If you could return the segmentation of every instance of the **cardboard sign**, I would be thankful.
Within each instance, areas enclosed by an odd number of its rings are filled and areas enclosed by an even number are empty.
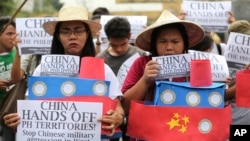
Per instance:
[[[200,25],[207,31],[220,32],[227,32],[228,26],[229,25],[228,20],[229,15],[228,12],[231,11],[231,1],[198,1],[192,0],[194,1],[187,0],[183,0],[182,7],[182,11],[183,9],[186,14],[185,19],[188,20],[192,21],[199,24]]]
[[[35,18],[16,18],[16,30],[19,35],[20,39],[22,40],[18,45],[20,55],[23,54],[50,54],[51,50],[52,36],[45,32],[45,31],[43,28],[43,23],[56,20],[56,17],[39,17]]]
[[[79,56],[69,55],[42,55],[41,62],[41,76],[55,76],[72,77],[77,77],[79,72],[79,66],[80,58]]]
[[[86,102],[80,102],[58,101],[51,101],[29,100],[18,100],[18,113],[21,117],[21,121],[17,128],[16,137],[17,141],[39,140],[49,140],[53,139],[62,140],[81,140],[83,139],[91,141],[101,141],[101,122],[98,122],[98,118],[102,117],[102,107],[103,107],[102,103]]]
[[[156,79],[164,79],[174,77],[178,77],[189,76],[190,74],[190,69],[191,55],[189,54],[183,54],[179,55],[174,55],[166,56],[154,57],[151,59],[157,61],[160,66],[160,72]]]
[[[247,64],[249,64],[250,60],[250,35],[249,35],[238,33],[231,32],[228,39],[227,46],[226,46],[224,55],[227,61],[229,69],[230,75],[231,77],[235,78],[236,71],[241,70]]]

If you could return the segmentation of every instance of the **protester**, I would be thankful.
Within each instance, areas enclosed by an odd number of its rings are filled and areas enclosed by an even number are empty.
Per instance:
[[[1,64],[1,68],[5,68],[3,69],[1,69],[0,75],[1,79],[0,86],[0,94],[1,100],[3,97],[5,92],[4,92],[8,87],[11,84],[16,82],[22,78],[22,75],[20,67],[20,57],[18,51],[14,46],[16,45],[19,40],[15,37],[17,37],[15,24],[16,23],[12,22],[6,27],[5,28],[6,25],[10,19],[8,18],[0,18],[0,31],[1,29],[0,38],[0,54]]]
[[[0,75],[0,105],[2,109],[2,107],[4,98],[12,88],[14,88],[16,82],[17,82],[22,79],[23,73],[23,72],[20,67],[20,58],[19,53],[15,46],[16,46],[19,41],[17,38],[15,22],[9,20],[11,19],[6,17],[1,17],[0,20],[0,68],[1,66]],[[4,140],[8,139],[9,141],[13,141],[14,139],[14,134],[13,130],[5,126],[3,122],[2,115],[4,113],[1,113],[1,117],[0,122],[1,120],[0,131],[1,129],[0,139]]]
[[[109,43],[109,47],[102,52],[98,54],[96,56],[104,59],[106,64],[108,64],[115,74],[117,75],[119,69],[124,62],[130,57],[136,53],[138,53],[142,55],[146,52],[137,47],[133,46],[129,43],[131,38],[131,26],[129,22],[126,18],[119,17],[115,17],[108,21],[104,27],[104,30],[107,36]]]
[[[226,91],[225,96],[225,100],[229,102],[231,104],[232,110],[232,124],[239,125],[250,125],[250,108],[245,108],[236,106],[235,99],[236,87],[235,80],[233,80],[231,85]],[[239,20],[234,22],[230,25],[228,30],[229,34],[232,32],[240,33],[250,35],[250,23],[246,20]],[[250,69],[250,64],[248,64],[242,69]]]
[[[250,23],[248,21],[244,20],[239,20],[234,22],[229,26],[228,31],[229,35],[232,32],[240,33],[250,35]],[[235,95],[235,84],[234,86],[235,81],[233,81],[230,88],[227,91],[225,96],[225,100],[229,100],[233,99],[234,101]],[[244,69],[248,69],[249,68],[247,64]],[[233,73],[232,75],[234,75]]]
[[[92,21],[94,21],[98,23],[100,23],[101,14],[102,15],[109,15],[110,14],[109,10],[105,7],[99,7],[95,9],[92,14]]]
[[[122,103],[124,107],[127,116],[129,109],[131,99],[132,100],[143,100],[152,101],[155,88],[154,81],[155,83],[155,78],[158,74],[160,70],[159,64],[150,57],[159,56],[175,55],[187,53],[189,47],[191,47],[197,44],[204,39],[204,31],[201,26],[189,21],[181,20],[168,11],[164,10],[161,15],[156,22],[144,29],[137,37],[135,42],[138,47],[150,52],[153,56],[144,56],[140,57],[135,61],[130,69],[123,85],[122,90],[124,97]],[[172,81],[186,81],[186,78],[173,78]]]
[[[140,48],[151,53],[151,56],[143,56],[136,59],[129,71],[126,78],[122,88],[122,91],[124,95],[122,102],[126,114],[127,116],[129,112],[130,104],[131,100],[152,101],[154,96],[155,88],[155,77],[159,74],[160,70],[160,66],[156,61],[152,60],[152,57],[174,55],[183,54],[188,52],[189,47],[193,46],[199,43],[204,37],[204,30],[198,25],[192,22],[178,19],[178,18],[168,11],[164,10],[156,22],[149,26],[144,29],[137,37],[134,43]],[[172,81],[178,82],[182,82],[187,81],[185,76],[180,78],[172,78]]]
[[[109,10],[105,7],[99,7],[95,9],[92,14],[92,21],[99,23],[100,23],[101,16],[104,15],[108,15],[110,14]],[[104,50],[100,48],[107,48],[108,44],[108,42],[106,41],[102,41],[100,38],[100,31],[99,31],[97,32],[94,34],[93,34],[95,46],[96,52],[97,53],[101,52],[101,50]]]
[[[211,47],[213,43],[213,40],[210,35],[209,32],[205,32],[205,34],[204,38],[200,43],[196,45],[189,49],[192,50],[193,50],[205,52],[211,52]]]
[[[110,67],[116,75],[118,74],[119,70],[125,61],[138,52],[138,56],[145,54],[145,51],[144,51],[137,47],[133,46],[130,44],[131,34],[131,26],[129,22],[126,18],[120,17],[114,17],[108,21],[104,27],[104,30],[107,36],[109,44],[109,47],[103,51],[98,54],[96,56],[104,59],[106,64],[110,66]],[[118,78],[121,84],[120,84],[121,86],[124,80],[120,80],[123,78]],[[130,65],[125,67],[127,67],[125,71],[129,70]],[[125,134],[123,136],[123,140],[127,140],[125,138]],[[123,129],[123,133],[125,133],[125,129],[124,131]]]
[[[57,54],[76,55],[81,57],[90,56],[95,57],[95,51],[92,37],[92,33],[95,33],[101,29],[101,25],[92,21],[88,20],[88,14],[87,10],[83,7],[74,5],[69,5],[61,8],[58,14],[58,20],[54,21],[50,21],[43,24],[44,30],[49,34],[53,36],[51,50],[51,54]],[[119,100],[122,94],[118,87],[118,82],[114,74],[108,65],[104,64],[105,70],[105,80],[110,81],[110,92],[109,96],[113,99],[117,101],[118,103],[116,110],[109,110],[104,117],[100,117],[99,121],[108,124],[101,127],[105,130],[110,130],[110,137],[115,133],[115,129],[121,125],[123,121],[124,112]],[[15,113],[4,116],[4,119],[6,124],[11,127],[16,128],[16,127],[20,121],[20,117]],[[39,65],[34,72],[33,76],[40,76],[41,66]]]

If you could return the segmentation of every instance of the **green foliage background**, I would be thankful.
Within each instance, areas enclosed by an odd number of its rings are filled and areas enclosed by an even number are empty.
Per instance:
[[[16,7],[13,1],[14,0],[1,0],[0,5],[0,16],[10,16],[11,14],[12,13],[13,13]]]
[[[58,11],[61,8],[62,4],[58,2],[60,1],[58,0],[34,0],[34,8],[32,12],[26,12],[20,11],[17,15],[16,17],[28,17],[45,16],[54,16]],[[13,1],[15,0],[1,0],[0,3],[0,16],[10,16],[10,18],[21,4],[17,4],[17,2],[15,1],[20,1],[23,2],[23,0],[19,0]],[[43,5],[38,5],[41,4]]]

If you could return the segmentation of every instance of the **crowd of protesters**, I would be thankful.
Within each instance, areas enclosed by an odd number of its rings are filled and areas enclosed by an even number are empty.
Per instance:
[[[144,28],[136,38],[134,43],[130,43],[131,35],[131,25],[127,19],[123,17],[116,16],[110,20],[104,25],[100,25],[100,19],[102,15],[111,15],[106,7],[98,7],[93,13],[92,18],[88,18],[88,13],[85,7],[73,5],[68,5],[61,8],[58,14],[58,20],[46,22],[43,25],[44,30],[53,37],[51,47],[51,54],[63,55],[61,54],[79,56],[80,58],[88,56],[102,58],[104,59],[104,72],[105,80],[110,81],[110,90],[109,97],[118,103],[115,110],[109,110],[106,115],[100,117],[98,121],[106,124],[101,128],[110,132],[109,136],[114,135],[116,128],[121,128],[123,132],[122,137],[113,140],[136,140],[126,136],[126,118],[129,114],[130,104],[132,100],[143,101],[153,101],[155,93],[155,79],[160,71],[160,67],[157,61],[152,60],[152,57],[186,54],[189,49],[224,55],[226,43],[217,43],[213,38],[215,33],[211,31],[205,31],[204,28],[197,23],[185,20],[185,13],[181,12],[181,14],[177,16],[166,10],[164,10],[154,23]],[[18,44],[23,39],[19,39],[14,20],[9,23],[10,18],[4,17],[0,19],[0,86],[0,104],[1,106],[9,88],[10,89],[27,74],[41,77],[40,66],[41,55],[20,55],[18,49]],[[225,82],[230,87],[225,90],[225,101],[232,105],[232,124],[250,125],[250,109],[238,107],[235,103],[236,83],[230,76]],[[19,113],[9,113],[1,117],[0,137],[0,141],[15,141],[15,134],[17,127],[21,121]],[[246,34],[250,35],[250,25],[248,21],[235,19],[233,13],[229,11],[229,24],[228,33],[234,32]],[[128,59],[138,53],[138,57],[134,59],[132,65],[127,68],[127,73],[121,83],[117,77],[119,70]],[[101,28],[103,27],[108,40],[106,44],[106,48],[102,51],[100,49],[102,42],[99,38]],[[180,77],[176,78],[172,78],[172,82],[188,82],[189,80],[185,77]],[[25,71],[30,60],[32,63],[29,73]],[[249,69],[249,65],[247,65],[242,69]]]

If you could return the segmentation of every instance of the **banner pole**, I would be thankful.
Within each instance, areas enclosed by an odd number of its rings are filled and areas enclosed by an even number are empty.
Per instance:
[[[8,22],[3,28],[0,33],[2,34],[6,29],[8,26],[13,20],[19,12],[24,5],[27,1],[28,0],[24,0],[22,3],[15,12],[12,16],[11,18]]]

